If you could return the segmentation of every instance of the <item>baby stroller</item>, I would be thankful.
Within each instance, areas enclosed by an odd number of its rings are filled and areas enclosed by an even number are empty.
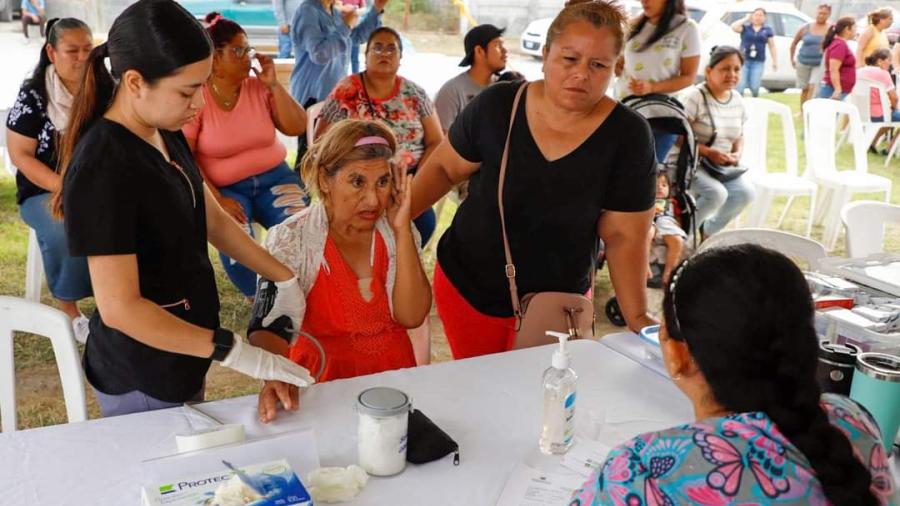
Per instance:
[[[696,206],[693,198],[688,192],[697,167],[698,159],[697,148],[691,126],[682,104],[674,98],[659,94],[640,96],[629,96],[621,102],[643,116],[649,123],[653,131],[677,135],[681,139],[678,156],[674,160],[670,156],[666,164],[659,164],[659,170],[667,172],[669,176],[674,216],[681,227],[693,241],[695,249],[697,240],[696,225],[694,218]],[[613,295],[605,306],[606,317],[615,325],[625,327],[626,323],[616,299]],[[602,268],[604,256],[601,252],[600,265],[597,269]],[[656,266],[660,273],[663,266]]]

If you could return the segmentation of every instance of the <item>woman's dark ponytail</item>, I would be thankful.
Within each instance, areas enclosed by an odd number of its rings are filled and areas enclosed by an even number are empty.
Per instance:
[[[826,34],[823,39],[822,46],[823,51],[827,50],[837,35],[843,32],[847,28],[856,24],[855,19],[849,16],[845,16],[838,19],[836,23],[830,26]]]
[[[820,404],[820,389],[815,379],[818,343],[813,322],[814,311],[808,286],[800,270],[785,255],[754,245],[744,245],[711,249],[688,260],[673,273],[673,282],[667,286],[663,305],[666,329],[672,338],[685,342],[718,403],[728,410],[739,413],[762,411],[766,413],[780,431],[808,460],[828,500],[836,506],[877,505],[879,501],[870,490],[871,476],[866,466],[855,457],[853,448],[847,437],[831,424]]]
[[[81,87],[75,98],[70,113],[69,122],[62,138],[59,151],[59,160],[60,176],[64,177],[78,141],[86,130],[99,118],[103,115],[111,102],[115,91],[115,82],[107,68],[105,61],[109,54],[108,44],[104,43],[94,48],[89,55]],[[52,197],[51,208],[54,216],[60,219],[63,217],[62,200],[62,192],[60,188]]]

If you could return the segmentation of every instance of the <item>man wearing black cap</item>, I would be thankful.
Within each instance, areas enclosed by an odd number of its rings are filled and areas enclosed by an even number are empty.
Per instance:
[[[440,89],[435,100],[435,106],[445,134],[457,116],[473,97],[493,81],[495,75],[502,71],[506,66],[507,54],[502,36],[505,30],[489,24],[482,24],[471,29],[465,36],[464,43],[466,55],[458,66],[470,68],[447,82]]]

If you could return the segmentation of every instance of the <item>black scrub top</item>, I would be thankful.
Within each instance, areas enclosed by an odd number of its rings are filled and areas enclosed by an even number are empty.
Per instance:
[[[102,118],[91,126],[79,142],[64,178],[63,203],[69,251],[73,256],[136,255],[141,295],[183,320],[211,330],[219,326],[219,304],[213,270],[207,251],[207,232],[202,179],[186,140],[180,132],[161,131],[171,163],[155,148],[115,122]],[[211,360],[157,350],[107,326],[99,310],[92,316],[84,360],[85,373],[92,386],[103,393],[117,395],[137,390],[165,402],[184,402],[195,396],[202,387]]]

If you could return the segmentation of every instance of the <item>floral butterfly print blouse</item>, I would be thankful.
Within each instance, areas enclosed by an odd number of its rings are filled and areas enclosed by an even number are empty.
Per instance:
[[[709,505],[830,505],[806,457],[782,435],[773,422],[762,411],[709,419],[639,436],[611,451],[605,463],[574,495],[570,505],[669,506],[686,504]],[[824,394],[821,403],[833,425],[846,435],[853,445],[856,457],[868,467],[872,475],[871,489],[883,506],[890,504],[894,488],[879,430],[871,416],[855,402],[844,396]]]

